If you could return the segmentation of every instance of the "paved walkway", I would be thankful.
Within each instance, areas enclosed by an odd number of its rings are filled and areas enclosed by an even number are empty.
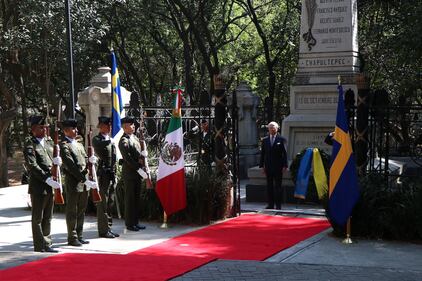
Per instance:
[[[340,239],[331,236],[331,230],[327,230],[277,254],[263,262],[255,261],[228,261],[220,260],[210,263],[175,279],[178,280],[384,280],[422,280],[422,245],[387,241],[354,240],[354,244],[348,245],[342,244]],[[52,224],[54,247],[62,253],[67,252],[89,252],[123,254],[155,244],[199,228],[198,227],[175,225],[168,229],[161,229],[159,223],[146,223],[148,229],[138,232],[129,232],[125,230],[123,220],[114,219],[113,229],[122,235],[118,238],[112,239],[98,238],[96,226],[96,218],[92,216],[87,216],[84,228],[85,238],[91,243],[80,248],[67,246],[66,235],[66,226],[63,214],[55,214]],[[47,253],[33,253],[30,219],[30,211],[27,207],[26,186],[20,186],[0,189],[0,269],[11,267],[51,255]],[[242,209],[274,215],[303,216],[322,216],[324,211],[316,206],[288,205],[283,205],[281,211],[271,210],[263,210],[264,203],[250,203],[242,202]],[[241,194],[244,199],[244,189]]]
[[[334,280],[361,281],[365,280],[402,281],[418,281],[422,280],[422,271],[414,271],[374,267],[340,266],[324,265],[302,264],[292,264],[249,261],[230,261],[220,260],[205,265],[200,268],[173,280],[183,281],[206,280],[231,280],[235,281],[246,280],[250,281],[255,280],[312,280],[319,281]]]

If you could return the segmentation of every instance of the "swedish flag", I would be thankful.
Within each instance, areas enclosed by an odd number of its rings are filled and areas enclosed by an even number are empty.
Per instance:
[[[120,86],[120,82],[118,70],[116,57],[113,50],[111,53],[111,62],[112,60],[111,72],[112,80],[111,78],[112,96],[112,137],[115,137],[121,129],[121,115],[123,108],[122,104],[122,100]]]
[[[339,93],[336,123],[333,145],[329,184],[329,218],[337,224],[342,226],[346,224],[359,197],[359,191],[355,160],[353,153],[346,115],[344,106],[343,89],[339,84],[338,89]]]

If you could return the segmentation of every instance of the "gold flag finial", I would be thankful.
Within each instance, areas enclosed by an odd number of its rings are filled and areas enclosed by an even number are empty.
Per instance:
[[[341,85],[341,77],[342,76],[338,75],[338,85]]]

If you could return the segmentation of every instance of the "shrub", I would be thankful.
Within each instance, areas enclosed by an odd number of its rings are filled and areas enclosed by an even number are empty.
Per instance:
[[[217,220],[225,217],[228,213],[228,205],[231,186],[231,181],[228,177],[207,168],[198,168],[186,173],[187,208],[173,215],[168,220],[172,222],[202,224],[207,224],[212,220]],[[160,202],[156,194],[155,190],[147,190],[143,181],[141,188],[141,208],[140,213],[141,219],[149,221],[162,221],[163,217],[163,210]],[[119,181],[117,188],[117,194],[119,199],[122,216],[124,213],[124,189],[122,181]]]
[[[352,217],[352,234],[356,236],[371,238],[383,239],[407,240],[422,239],[422,177],[416,177],[404,179],[400,184],[388,185],[384,175],[376,174],[368,174],[360,179],[360,183],[361,197],[354,209]]]

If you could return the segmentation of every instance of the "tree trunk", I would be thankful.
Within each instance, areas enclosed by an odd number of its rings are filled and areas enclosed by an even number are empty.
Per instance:
[[[193,101],[194,93],[194,89],[192,71],[193,60],[192,57],[192,52],[187,36],[185,37],[187,38],[183,38],[184,59],[185,63],[184,68],[185,66],[185,75],[186,93],[190,98],[191,101]]]
[[[9,126],[15,117],[17,113],[16,109],[14,108],[10,110],[5,111],[0,114],[0,187],[5,187],[9,186],[8,177],[8,173],[7,150],[7,130]]]

